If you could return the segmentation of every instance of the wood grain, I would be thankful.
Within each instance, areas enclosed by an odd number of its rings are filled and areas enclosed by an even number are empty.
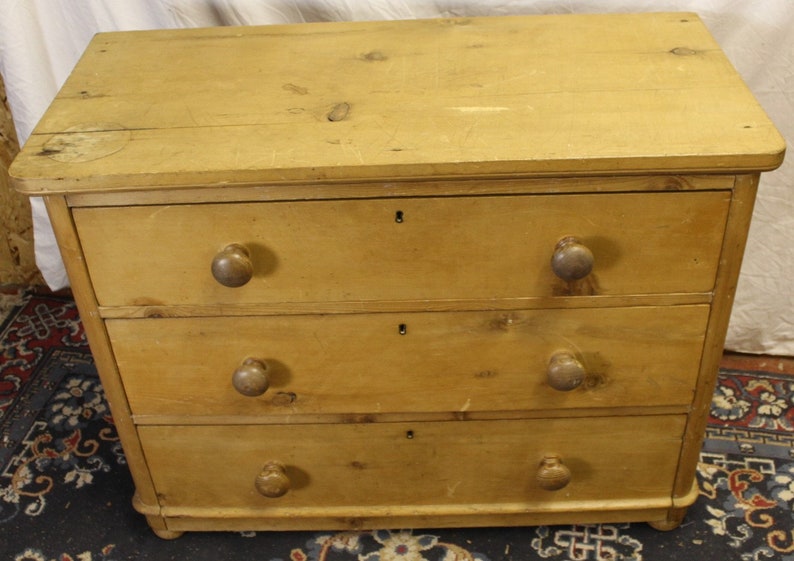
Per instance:
[[[540,296],[654,294],[674,292],[709,292],[713,288],[718,254],[730,197],[730,191],[628,194],[426,198],[157,206],[73,209],[98,300],[102,306],[244,304],[263,302],[308,302],[495,299]],[[574,234],[595,254],[594,273],[576,284],[566,283],[555,276],[549,263],[559,240]],[[211,263],[219,251],[233,242],[248,247],[255,271],[252,281],[239,288],[225,288],[210,276]],[[395,222],[396,212],[403,212],[403,222]]]
[[[709,418],[711,399],[716,383],[720,363],[724,350],[724,343],[742,263],[759,180],[758,173],[737,178],[729,218],[729,227],[725,236],[721,253],[717,282],[714,292],[714,303],[711,311],[692,412],[689,417],[689,423],[682,449],[681,465],[677,476],[674,496],[682,496],[686,493],[688,482],[694,479],[699,455],[705,435],[706,426]]]
[[[97,305],[77,233],[64,197],[50,196],[45,199],[47,210],[52,221],[61,254],[72,285],[72,292],[80,313],[82,324],[95,361],[98,373],[114,419],[114,425],[123,444],[126,459],[136,486],[136,491],[143,501],[150,504],[156,503],[156,495],[145,459],[141,450],[136,429],[132,421],[128,404],[118,369],[108,337],[105,325],[97,311]]]
[[[140,415],[202,416],[205,422],[218,422],[217,416],[281,416],[286,423],[300,415],[366,415],[376,421],[378,414],[455,412],[522,411],[587,408],[604,408],[607,413],[621,407],[689,405],[704,337],[708,306],[453,313],[427,313],[239,318],[108,320],[108,330],[133,414]],[[547,364],[554,353],[565,350],[574,353],[585,366],[587,381],[575,392],[559,392],[546,383]],[[269,363],[270,389],[261,397],[244,397],[232,388],[232,374],[249,356]]]
[[[252,182],[348,181],[352,178],[371,179],[642,173],[772,169],[781,162],[785,144],[695,14],[627,14],[604,16],[580,15],[343,23],[108,34],[98,34],[29,140],[29,146],[12,170],[17,188],[28,192],[84,192]]]
[[[394,197],[461,196],[535,194],[718,190],[732,189],[734,178],[730,175],[652,175],[648,176],[619,176],[589,177],[585,180],[570,178],[516,179],[503,178],[498,180],[478,178],[449,181],[444,180],[364,182],[289,184],[244,184],[226,185],[221,189],[208,189],[206,185],[162,190],[123,190],[99,193],[78,193],[67,195],[67,201],[71,207],[189,204],[236,201],[240,202],[313,200]]]
[[[522,504],[528,512],[553,503],[557,509],[581,501],[614,501],[642,499],[669,501],[685,416],[647,416],[632,418],[556,419],[517,421],[478,421],[435,423],[386,423],[337,425],[160,427],[143,426],[138,429],[164,507],[256,508],[265,517],[270,508],[345,507],[352,517],[360,507],[491,504],[495,513],[501,504]],[[543,455],[557,453],[572,471],[571,483],[558,493],[540,489],[534,479]],[[264,465],[273,460],[285,464],[292,489],[279,499],[264,498],[256,491],[253,483]]]
[[[15,186],[27,194],[48,193],[47,205],[137,489],[134,505],[160,537],[175,538],[181,531],[497,525],[648,521],[661,530],[677,526],[698,493],[694,477],[760,172],[780,165],[785,144],[696,15],[664,13],[425,20],[98,34],[10,170]],[[554,273],[551,258],[562,239],[574,239],[575,268],[559,253]]]

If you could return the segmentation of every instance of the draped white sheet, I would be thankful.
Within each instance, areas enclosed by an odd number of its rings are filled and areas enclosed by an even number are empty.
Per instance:
[[[784,136],[791,139],[794,127],[794,0],[674,0],[647,2],[623,0],[123,0],[0,0],[0,68],[21,143],[25,141],[94,33],[101,31],[231,25],[244,25],[344,20],[367,20],[515,14],[656,11],[694,11],[700,15]],[[794,293],[791,289],[794,268],[794,165],[789,158],[778,171],[763,175],[729,330],[727,348],[743,352],[794,355]],[[48,284],[55,289],[69,284],[41,201],[33,200],[34,228],[37,262]]]

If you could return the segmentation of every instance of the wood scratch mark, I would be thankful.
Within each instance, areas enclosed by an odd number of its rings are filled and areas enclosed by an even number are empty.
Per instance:
[[[399,131],[400,127],[399,123],[395,126],[393,130],[389,130],[384,126],[382,122],[378,122],[377,124],[387,137],[385,141],[383,150],[394,150],[394,148],[389,149],[389,147],[395,139]]]
[[[290,83],[287,83],[282,86],[282,89],[300,95],[306,95],[310,92],[307,88]]]
[[[166,206],[154,207],[156,210],[148,216],[148,219],[151,220],[155,218],[161,213],[165,212],[171,209],[171,205],[164,205]]]
[[[364,160],[360,150],[354,146],[346,143],[342,145],[344,152],[348,152],[357,158],[360,164],[364,164]]]
[[[468,143],[471,136],[477,126],[479,122],[479,117],[467,128],[462,140],[459,145],[464,148]]]
[[[462,482],[461,480],[457,481],[453,484],[448,484],[447,487],[447,497],[452,498],[456,492],[457,488],[459,487]]]
[[[186,104],[184,106],[190,120],[194,125],[199,126],[199,124],[190,106]]]
[[[458,111],[462,113],[494,112],[509,111],[510,109],[509,107],[499,106],[453,106],[446,109]]]

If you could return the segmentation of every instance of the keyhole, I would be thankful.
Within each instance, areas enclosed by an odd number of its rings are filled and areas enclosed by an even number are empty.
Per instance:
[[[395,222],[398,223],[402,223],[404,218],[404,215],[403,211],[399,210],[395,212]]]
[[[407,325],[405,324],[399,324],[398,329],[400,335],[406,335],[407,331]]]
[[[412,430],[408,430],[406,433],[406,438],[409,439],[413,439],[414,437],[414,431]]]

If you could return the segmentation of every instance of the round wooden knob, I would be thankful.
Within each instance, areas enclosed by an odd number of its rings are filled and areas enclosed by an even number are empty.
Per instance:
[[[290,488],[290,481],[286,473],[286,468],[282,463],[275,461],[267,462],[255,481],[255,486],[258,492],[264,496],[270,498],[277,498],[286,494]]]
[[[537,482],[540,487],[546,490],[553,491],[561,489],[568,485],[571,479],[571,473],[568,467],[563,464],[561,458],[557,455],[551,454],[543,457],[537,472],[536,477]]]
[[[253,265],[250,258],[250,254],[247,248],[239,244],[231,244],[226,247],[214,257],[211,268],[212,274],[216,281],[224,286],[233,288],[242,286],[251,280],[253,273]]]
[[[573,281],[583,279],[591,273],[594,263],[594,258],[592,252],[576,238],[572,237],[567,237],[560,240],[555,247],[551,262],[552,269],[556,276],[565,281]]]
[[[586,377],[586,371],[582,363],[578,361],[574,355],[568,352],[560,352],[552,356],[548,364],[547,373],[547,381],[549,385],[556,390],[561,391],[570,391],[580,386],[584,381]]]
[[[247,396],[258,396],[263,394],[267,391],[269,384],[268,365],[264,361],[248,358],[234,372],[232,378],[232,383],[235,389],[241,394]]]

